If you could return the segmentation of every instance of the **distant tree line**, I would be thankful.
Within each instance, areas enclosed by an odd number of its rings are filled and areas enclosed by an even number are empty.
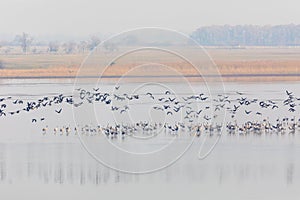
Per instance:
[[[240,25],[232,26],[228,25],[220,26],[210,26],[202,27],[193,32],[191,36],[202,45],[213,46],[276,46],[300,46],[300,25],[289,24],[289,25],[266,26],[246,25]]]
[[[94,49],[101,41],[99,37],[95,36],[91,36],[88,39],[80,41],[73,41],[61,42],[55,41],[43,42],[36,40],[33,36],[28,33],[22,32],[24,33],[16,35],[13,41],[0,41],[0,48],[1,52],[7,54],[12,53],[12,51],[14,51],[12,47],[20,47],[22,52],[25,54],[28,53],[33,53],[37,54],[42,53],[64,53],[68,54],[77,53],[85,53]],[[0,68],[2,66],[0,61]]]

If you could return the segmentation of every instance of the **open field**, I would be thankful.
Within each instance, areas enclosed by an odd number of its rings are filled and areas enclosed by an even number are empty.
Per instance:
[[[300,48],[213,48],[211,47],[206,49],[208,53],[217,66],[220,73],[224,76],[223,78],[230,81],[237,80],[257,81],[264,80],[300,80]],[[21,78],[36,77],[75,77],[82,62],[88,54],[30,54],[26,55],[22,54],[14,55],[0,54],[0,61],[3,67],[0,71],[0,78],[10,78],[17,77]],[[189,76],[197,75],[197,71],[191,67],[186,63],[175,58],[169,58],[163,57],[159,58],[154,54],[149,54],[146,56],[143,55],[145,60],[149,59],[149,61],[155,60],[166,65],[170,66],[175,70],[182,74]],[[132,62],[135,58],[128,58],[124,58],[120,65],[117,61],[113,66],[108,67],[104,74],[108,76],[119,76],[131,70],[136,65],[142,63]],[[95,75],[96,71],[92,69],[86,70],[84,75]],[[199,56],[191,49],[189,53],[192,57]],[[139,74],[143,75],[142,69]],[[168,60],[168,62],[163,61]]]

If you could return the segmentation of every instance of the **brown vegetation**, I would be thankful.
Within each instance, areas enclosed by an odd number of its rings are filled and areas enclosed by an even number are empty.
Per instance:
[[[220,74],[224,75],[224,79],[229,81],[244,80],[248,81],[275,80],[300,80],[300,49],[294,48],[296,49],[253,49],[234,50],[222,49],[209,49],[208,51],[218,67]],[[0,58],[5,64],[5,68],[0,70],[0,78],[25,77],[72,77],[76,76],[82,61],[86,55],[84,54],[74,54],[56,55],[51,54],[47,55],[1,55]],[[137,63],[132,64],[129,60],[120,64],[116,63],[115,65],[109,66],[103,75],[110,76],[118,76],[130,72]],[[171,67],[177,73],[185,75],[193,75],[197,74],[197,71],[187,63],[179,62],[174,60],[174,62],[163,63]],[[96,75],[100,73],[92,68],[90,69],[85,69],[81,75]],[[142,75],[150,70],[151,66],[146,66],[141,70],[134,72],[134,75]],[[159,68],[153,73],[163,74],[167,74],[168,69]]]

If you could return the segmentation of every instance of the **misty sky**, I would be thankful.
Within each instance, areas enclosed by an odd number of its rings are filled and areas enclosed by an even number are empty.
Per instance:
[[[24,31],[37,36],[63,35],[68,36],[83,36],[96,33],[110,34],[129,29],[146,26],[164,27],[173,29],[187,33],[192,31],[201,26],[209,25],[238,24],[257,24],[261,25],[270,24],[287,24],[291,23],[300,24],[299,0],[284,0],[279,1],[265,0],[208,0],[204,1],[200,0],[150,0],[146,1],[138,0],[105,0],[74,0],[70,1],[60,0],[0,0],[0,31],[2,35],[10,35]]]

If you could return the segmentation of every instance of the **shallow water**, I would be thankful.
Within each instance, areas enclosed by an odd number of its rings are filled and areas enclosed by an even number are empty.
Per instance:
[[[160,194],[174,198],[201,196],[206,199],[283,199],[297,199],[300,193],[297,189],[300,185],[300,133],[249,135],[231,135],[224,133],[220,137],[216,134],[210,137],[203,134],[199,137],[194,137],[187,134],[178,137],[162,134],[152,140],[137,140],[130,138],[110,140],[109,145],[105,136],[79,137],[72,134],[68,136],[53,135],[53,128],[57,127],[73,125],[77,123],[101,122],[109,119],[100,112],[96,121],[89,117],[91,113],[80,113],[81,117],[73,118],[72,106],[66,105],[60,105],[38,111],[0,118],[0,189],[3,188],[3,196],[17,198],[22,196],[34,199],[41,198],[66,198],[81,199],[86,196],[92,199],[108,195],[126,197],[127,191],[145,198],[156,197],[153,193],[145,195],[138,192],[160,191],[161,186],[165,188]],[[1,80],[1,96],[10,96],[29,100],[33,100],[43,96],[61,94],[72,94],[73,82],[56,82],[52,80],[26,80]],[[299,83],[288,82],[284,83],[225,83],[225,93],[234,97],[236,91],[241,91],[248,97],[281,101],[286,97],[285,90],[293,91],[296,95],[300,96]],[[146,154],[140,157],[124,157],[112,149],[107,149],[108,145],[139,153],[148,153],[167,146],[166,152],[160,152],[151,158]],[[99,159],[113,167],[124,170],[148,170],[169,164],[171,165],[155,172],[141,175],[124,173],[112,169],[99,163]],[[266,116],[272,121],[279,117],[291,117],[291,113],[283,109],[274,114],[265,110],[264,117],[254,116],[259,120]],[[203,160],[198,159],[199,149],[203,143],[203,154],[208,151],[219,138],[218,143],[210,154]],[[246,116],[241,113],[236,118],[238,122],[252,120],[253,116]],[[206,90],[203,85],[193,84],[193,89],[197,91]],[[31,124],[31,119],[45,117],[45,121]],[[48,133],[43,137],[41,129],[46,126],[50,127]],[[59,115],[52,111],[63,107],[63,114]],[[171,87],[181,90],[179,84],[172,84]],[[115,85],[106,85],[105,89],[110,90]],[[133,113],[143,120],[143,114]],[[171,163],[179,155],[179,161]],[[299,111],[292,115],[299,117]],[[113,189],[122,193],[114,194]],[[230,116],[226,116],[226,120],[230,120]],[[99,188],[104,192],[99,194]],[[91,153],[98,159],[92,158]],[[21,193],[14,193],[16,189]],[[88,88],[93,86],[83,85]]]

